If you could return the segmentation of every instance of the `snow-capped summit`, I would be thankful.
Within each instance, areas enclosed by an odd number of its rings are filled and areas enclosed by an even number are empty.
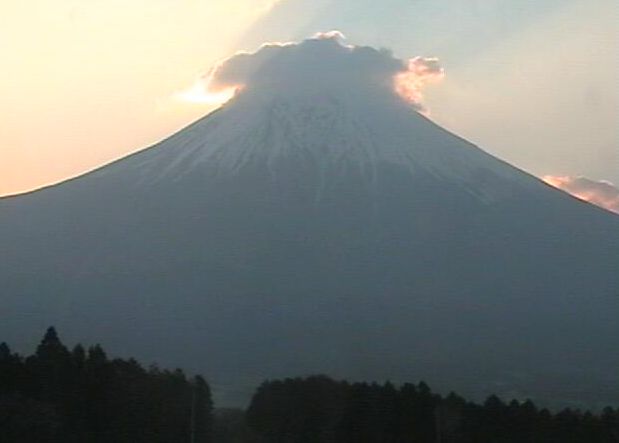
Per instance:
[[[266,167],[275,179],[281,166],[295,158],[313,165],[317,172],[317,191],[325,186],[323,181],[346,171],[359,173],[372,183],[376,180],[381,164],[392,165],[413,174],[422,172],[454,184],[485,200],[492,200],[512,194],[515,189],[543,186],[537,180],[496,159],[474,146],[440,128],[406,104],[392,96],[374,98],[323,94],[271,97],[242,93],[224,107],[134,158],[121,168],[104,168],[97,174],[128,173],[127,167],[148,186],[166,180],[181,180],[185,174],[237,174],[247,167]]]
[[[619,321],[619,217],[556,190],[441,128],[419,113],[418,77],[441,71],[431,59],[403,62],[382,51],[347,46],[322,37],[296,45],[269,45],[255,53],[233,56],[210,75],[209,89],[240,88],[236,96],[223,107],[156,145],[77,178],[36,192],[0,199],[0,267],[2,318],[0,336],[9,342],[32,347],[43,328],[53,323],[70,339],[102,343],[114,352],[206,373],[214,383],[221,404],[239,402],[264,378],[320,373],[355,379],[410,381],[424,379],[439,388],[477,397],[492,393],[534,398],[543,402],[615,403],[619,401]]]

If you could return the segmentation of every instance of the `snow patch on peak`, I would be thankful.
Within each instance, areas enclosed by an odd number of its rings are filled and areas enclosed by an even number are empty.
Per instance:
[[[343,94],[338,95],[311,93],[293,97],[252,94],[242,94],[217,111],[198,121],[152,148],[144,151],[129,162],[136,176],[146,185],[168,181],[178,181],[190,174],[236,175],[251,164],[266,167],[274,176],[282,163],[288,161],[309,161],[318,167],[325,179],[344,170],[355,170],[366,176],[370,183],[374,182],[381,163],[395,165],[413,174],[424,172],[460,187],[483,201],[490,202],[503,198],[519,187],[529,187],[536,181],[526,174],[492,157],[473,145],[442,129],[396,98],[378,97],[374,100]]]

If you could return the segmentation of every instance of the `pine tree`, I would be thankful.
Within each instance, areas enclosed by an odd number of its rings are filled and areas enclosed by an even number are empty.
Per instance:
[[[36,357],[42,360],[49,359],[54,359],[60,356],[66,356],[68,352],[66,348],[61,342],[55,328],[51,325],[47,330],[42,340],[38,346],[36,352]]]
[[[28,359],[27,364],[32,368],[35,378],[38,382],[39,394],[41,400],[57,403],[65,405],[65,395],[71,380],[70,361],[70,354],[66,347],[62,344],[54,327],[49,327],[37,348],[34,356]]]

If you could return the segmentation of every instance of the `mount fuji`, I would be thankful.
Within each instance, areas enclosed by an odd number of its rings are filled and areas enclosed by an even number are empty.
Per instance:
[[[350,47],[330,38],[265,48],[243,56],[242,89],[224,106],[156,145],[71,180],[30,193],[0,199],[0,275],[2,304],[0,339],[31,349],[43,329],[53,323],[69,341],[101,342],[116,353],[206,373],[222,403],[241,403],[256,383],[266,378],[319,373],[352,379],[405,381],[425,379],[434,387],[477,397],[491,393],[530,398],[549,403],[619,403],[619,217],[553,188],[434,124],[383,81],[383,70],[363,71],[369,60],[388,58],[389,67],[398,62],[388,54],[368,48]]]

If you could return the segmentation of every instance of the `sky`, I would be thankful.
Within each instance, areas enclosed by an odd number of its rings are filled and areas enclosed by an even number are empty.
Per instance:
[[[354,44],[389,48],[401,59],[417,56],[438,57],[445,73],[441,81],[424,89],[424,106],[433,120],[482,147],[487,151],[554,184],[571,182],[572,187],[580,183],[619,182],[619,89],[617,81],[619,73],[619,4],[614,0],[385,0],[381,2],[366,0],[46,0],[31,1],[1,0],[0,41],[2,75],[0,86],[0,195],[22,192],[74,176],[160,140],[215,108],[215,103],[187,100],[186,92],[219,61],[241,50],[255,50],[264,42],[299,41],[320,31],[339,30]]]

